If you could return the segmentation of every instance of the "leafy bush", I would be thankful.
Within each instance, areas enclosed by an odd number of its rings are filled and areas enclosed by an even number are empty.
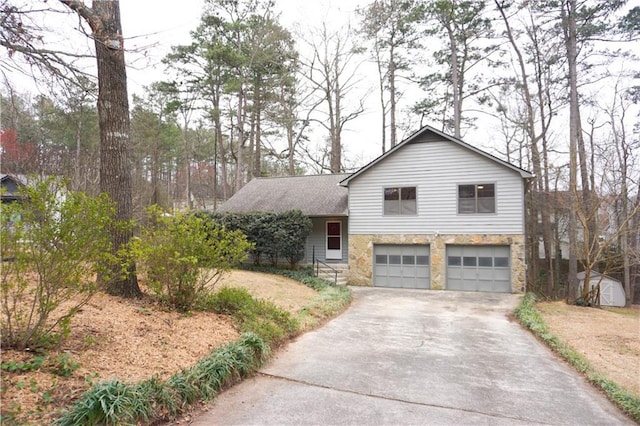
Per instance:
[[[281,213],[278,218],[281,231],[277,234],[279,238],[277,242],[280,248],[280,253],[289,263],[292,268],[305,257],[305,242],[312,229],[312,223],[310,219],[299,210],[294,210]]]
[[[166,215],[157,207],[153,207],[148,210],[148,225],[142,229],[140,238],[133,240],[132,251],[138,260],[140,269],[146,272],[149,287],[167,303],[181,311],[188,311],[210,292],[221,275],[236,264],[246,259],[247,251],[251,246],[240,231],[228,231],[223,228],[194,215],[177,214],[173,216]]]
[[[254,245],[251,254],[255,263],[259,265],[264,257],[268,258],[273,266],[277,265],[281,258],[287,260],[292,267],[304,258],[305,241],[312,229],[311,220],[299,210],[294,210],[280,213],[264,212],[255,212],[243,214],[231,213],[203,212],[198,213],[199,217],[206,218],[229,229],[242,231]]]
[[[65,182],[51,178],[20,189],[21,201],[3,204],[1,214],[0,234],[2,261],[0,292],[3,303],[0,324],[3,346],[18,349],[45,347],[57,342],[69,333],[70,320],[95,292],[95,276],[97,269],[110,255],[111,242],[108,231],[113,224],[114,208],[105,195],[94,198],[78,192],[68,192],[64,190]],[[60,305],[64,300],[73,302],[63,309]]]

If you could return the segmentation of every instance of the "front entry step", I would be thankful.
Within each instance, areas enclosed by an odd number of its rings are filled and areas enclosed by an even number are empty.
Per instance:
[[[332,263],[327,266],[322,264],[316,264],[315,267],[314,272],[316,276],[323,279],[336,284],[337,285],[347,285],[348,264],[334,264]]]

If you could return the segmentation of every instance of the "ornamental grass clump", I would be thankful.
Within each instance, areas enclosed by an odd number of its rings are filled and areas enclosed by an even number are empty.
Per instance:
[[[270,354],[270,347],[258,336],[251,333],[245,333],[236,341],[216,350],[193,366],[183,370],[165,381],[155,378],[136,384],[127,384],[117,380],[112,380],[96,384],[77,401],[73,406],[53,423],[59,426],[145,424],[162,419],[169,419],[199,401],[209,401],[224,388],[249,375],[264,363]]]
[[[63,426],[108,425],[134,424],[140,420],[148,422],[153,409],[148,401],[136,386],[132,386],[116,380],[112,380],[97,384],[73,405],[72,410],[54,422],[54,425]]]

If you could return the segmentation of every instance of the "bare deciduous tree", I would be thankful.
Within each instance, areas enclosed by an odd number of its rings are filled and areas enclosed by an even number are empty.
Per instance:
[[[342,155],[342,133],[346,124],[360,116],[364,111],[364,98],[358,99],[356,105],[350,109],[344,105],[346,101],[358,82],[357,66],[355,62],[361,50],[355,45],[351,31],[348,27],[332,33],[327,27],[327,23],[323,24],[309,43],[312,52],[311,57],[302,61],[304,74],[317,94],[317,105],[323,104],[325,108],[321,119],[313,119],[328,131],[330,144],[330,161],[329,172],[334,173],[339,173],[343,170]]]

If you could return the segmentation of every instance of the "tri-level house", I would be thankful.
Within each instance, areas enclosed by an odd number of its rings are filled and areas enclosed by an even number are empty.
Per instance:
[[[259,211],[280,211],[298,208],[313,220],[313,230],[307,241],[306,261],[310,263],[316,258],[328,263],[347,264],[347,281],[351,284],[369,286],[519,293],[525,290],[525,259],[524,210],[527,181],[533,177],[531,173],[431,127],[426,126],[353,174],[326,175],[254,179],[224,204],[221,210],[238,212]]]

